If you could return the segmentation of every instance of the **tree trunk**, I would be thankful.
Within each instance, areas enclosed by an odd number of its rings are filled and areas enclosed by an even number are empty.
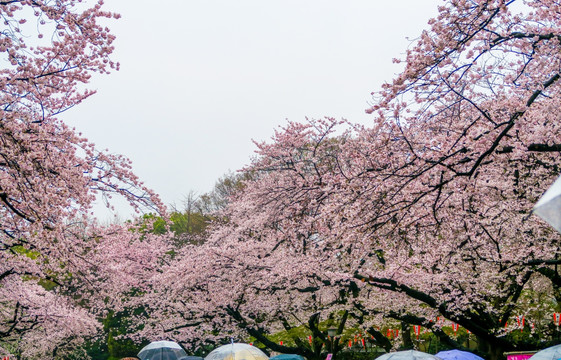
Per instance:
[[[401,350],[407,350],[414,349],[414,345],[411,336],[411,329],[410,324],[409,324],[405,322],[401,322],[401,326],[402,342]]]
[[[504,349],[500,346],[496,344],[492,344],[480,338],[478,338],[478,350],[480,353],[484,353],[488,354],[486,358],[488,360],[504,360],[507,358],[504,354]]]

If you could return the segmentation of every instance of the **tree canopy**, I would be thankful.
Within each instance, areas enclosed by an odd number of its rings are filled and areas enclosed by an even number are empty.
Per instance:
[[[2,352],[35,359],[41,356],[56,358],[74,350],[86,338],[96,332],[99,326],[96,317],[106,297],[118,283],[126,284],[140,264],[148,264],[158,252],[144,251],[148,242],[142,242],[139,234],[125,228],[109,227],[102,228],[88,220],[95,197],[99,196],[109,200],[112,195],[124,196],[136,209],[148,208],[156,212],[164,209],[157,196],[143,185],[132,171],[130,161],[122,156],[99,151],[88,140],[64,123],[62,114],[93,94],[86,86],[93,73],[105,74],[118,69],[118,64],[111,59],[114,37],[103,24],[119,15],[102,10],[103,0],[89,4],[79,1],[0,1],[0,12],[3,22],[0,38],[0,113],[2,120],[0,127],[0,289],[0,345]]]
[[[400,59],[404,70],[372,95],[370,124],[363,126],[327,117],[302,123],[290,122],[276,131],[270,142],[257,142],[257,155],[241,173],[220,178],[214,191],[189,204],[186,212],[167,216],[159,199],[133,175],[128,159],[100,151],[60,120],[59,115],[93,93],[82,89],[93,73],[106,73],[119,67],[111,59],[113,37],[99,20],[119,16],[101,10],[101,1],[90,7],[71,1],[19,1],[0,3],[0,10],[6,20],[0,41],[5,56],[0,81],[3,120],[0,129],[0,286],[11,290],[0,294],[0,343],[29,357],[41,355],[61,356],[100,328],[95,316],[110,308],[113,312],[141,308],[130,319],[142,323],[133,339],[171,337],[186,345],[198,346],[219,342],[226,337],[254,337],[270,349],[318,359],[338,348],[346,327],[362,329],[388,350],[391,346],[380,329],[389,323],[425,327],[449,347],[461,347],[457,336],[443,330],[446,323],[459,325],[473,334],[490,359],[499,359],[505,351],[544,346],[552,337],[554,328],[538,315],[559,309],[561,278],[559,274],[559,234],[532,214],[531,208],[560,171],[561,129],[561,4],[552,0],[446,0],[427,28]],[[138,223],[102,227],[85,221],[95,195],[123,195],[136,207],[150,207],[154,213]],[[520,336],[508,331],[515,317],[526,316],[536,330]],[[294,346],[276,344],[271,334],[282,331],[293,334]],[[338,338],[326,337],[325,326],[335,326]],[[297,329],[302,329],[314,339],[308,344]],[[30,13],[35,17],[33,26],[27,27]]]
[[[292,122],[277,131],[270,142],[258,143],[258,155],[244,171],[252,174],[224,211],[228,221],[214,227],[206,253],[187,248],[175,271],[199,273],[191,286],[204,292],[201,302],[174,303],[174,310],[201,323],[209,313],[203,306],[212,297],[212,310],[243,310],[244,318],[228,318],[248,332],[253,328],[281,329],[280,309],[289,309],[301,321],[314,312],[312,299],[336,303],[330,311],[348,311],[365,321],[364,326],[391,319],[429,328],[450,346],[460,346],[436,321],[437,317],[459,325],[473,333],[491,358],[500,358],[504,351],[536,346],[536,337],[514,338],[504,329],[515,316],[553,310],[560,283],[558,271],[559,235],[531,213],[533,205],[559,172],[560,128],[560,6],[554,1],[449,0],[439,8],[439,14],[401,60],[405,69],[373,95],[370,126],[360,126],[328,118],[301,124]],[[529,290],[550,295],[550,301],[522,301]],[[337,303],[337,294],[354,287],[357,296]],[[234,285],[228,288],[216,274],[218,266]],[[543,325],[541,339],[551,339],[550,329]],[[169,327],[177,333],[181,325]]]

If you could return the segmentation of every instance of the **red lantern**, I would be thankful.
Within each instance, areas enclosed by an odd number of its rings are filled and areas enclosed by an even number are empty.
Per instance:
[[[414,332],[416,336],[417,339],[419,339],[419,336],[421,332],[421,326],[419,325],[414,325],[413,328],[414,328]]]
[[[517,316],[516,318],[518,326],[518,328],[522,331],[523,331],[525,322],[525,317],[523,316],[521,317]]]

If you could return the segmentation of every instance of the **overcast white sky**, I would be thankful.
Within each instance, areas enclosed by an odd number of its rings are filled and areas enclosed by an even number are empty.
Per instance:
[[[110,26],[117,37],[114,58],[121,63],[121,70],[110,75],[94,77],[90,87],[99,92],[79,106],[64,114],[64,119],[100,147],[131,158],[136,174],[168,204],[180,205],[185,195],[192,191],[203,193],[211,190],[216,180],[230,170],[235,171],[248,163],[255,150],[252,140],[269,140],[275,128],[289,120],[302,121],[307,117],[331,116],[367,124],[371,116],[365,114],[371,92],[378,90],[384,81],[390,81],[399,68],[392,64],[392,58],[402,56],[412,39],[416,38],[442,2],[438,0],[281,0],[170,0],[157,2],[145,0],[106,0],[105,9],[120,13],[123,17]],[[118,205],[117,210],[122,217],[128,217],[130,211]],[[98,210],[100,219],[108,215]]]

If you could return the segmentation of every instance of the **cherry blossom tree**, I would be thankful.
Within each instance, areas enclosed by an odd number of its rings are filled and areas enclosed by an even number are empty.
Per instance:
[[[560,5],[555,1],[450,0],[440,7],[438,17],[430,21],[430,27],[406,53],[403,72],[374,95],[372,107],[373,123],[366,127],[349,125],[344,133],[335,133],[337,121],[327,119],[304,124],[291,124],[276,133],[271,143],[258,143],[258,156],[246,170],[255,174],[235,201],[230,204],[229,222],[220,231],[248,242],[247,248],[268,243],[270,252],[304,258],[293,263],[304,275],[321,268],[332,283],[358,281],[362,289],[372,289],[374,294],[357,301],[354,307],[370,317],[380,315],[429,328],[451,346],[458,346],[436,321],[437,316],[460,325],[472,332],[492,359],[500,358],[503,351],[537,345],[537,334],[516,344],[505,329],[511,318],[548,305],[541,303],[530,304],[520,301],[526,288],[539,286],[553,297],[559,293],[559,277],[555,265],[559,256],[559,235],[530,213],[534,203],[559,173],[560,126]],[[267,254],[251,257],[257,267]],[[262,304],[254,302],[250,305],[258,309]]]
[[[316,229],[323,240],[332,239],[334,248],[348,250],[351,274],[374,287],[394,293],[399,300],[405,295],[408,305],[417,305],[416,309],[402,306],[386,310],[387,314],[426,326],[439,315],[462,325],[478,336],[482,343],[492,344],[493,357],[514,346],[503,330],[509,318],[524,310],[516,306],[525,286],[540,276],[546,276],[555,289],[559,284],[557,271],[549,265],[556,263],[559,251],[558,235],[530,214],[533,205],[559,171],[558,143],[559,57],[559,3],[544,1],[450,1],[440,8],[440,15],[430,22],[431,27],[407,53],[404,71],[375,96],[371,112],[376,115],[373,126],[356,129],[356,135],[337,139],[337,152],[332,151],[333,141],[324,140],[328,131],[314,131],[313,127],[295,126],[276,136],[272,145],[260,145],[261,156],[250,169],[264,173],[262,183],[251,200],[257,203],[253,209],[264,213],[263,206],[272,207],[266,222],[281,221],[285,231],[296,216],[304,216],[311,223],[303,229]]]
[[[246,341],[252,336],[271,351],[301,354],[310,359],[324,358],[328,352],[336,354],[346,345],[343,332],[349,327],[356,327],[360,322],[348,310],[353,299],[361,294],[356,283],[342,278],[335,284],[335,275],[330,277],[318,270],[321,266],[321,259],[314,259],[301,254],[274,250],[275,243],[250,241],[243,233],[232,233],[230,227],[220,228],[225,231],[215,230],[203,245],[188,245],[177,251],[177,257],[167,265],[160,267],[147,283],[148,291],[141,296],[129,298],[122,306],[130,308],[143,308],[144,312],[130,322],[143,324],[143,330],[136,334],[138,340],[145,339],[172,338],[191,349],[210,344],[214,345],[229,341],[230,337]],[[273,336],[281,330],[288,334],[281,345]],[[337,339],[329,338],[326,331],[328,327],[337,329]],[[311,345],[307,336],[312,336]]]
[[[155,322],[146,328],[147,332],[180,334],[211,334],[218,328],[251,332],[266,328],[268,332],[283,328],[279,309],[292,309],[288,327],[311,318],[318,309],[354,313],[366,328],[390,319],[428,328],[450,346],[461,347],[436,318],[458,324],[471,332],[491,359],[500,359],[504,351],[544,345],[550,337],[546,324],[537,324],[543,331],[515,341],[508,331],[514,317],[549,310],[559,294],[559,234],[531,214],[531,208],[560,171],[560,76],[561,4],[552,0],[448,0],[439,9],[439,15],[429,22],[429,27],[406,53],[403,72],[373,95],[371,125],[360,126],[327,118],[302,124],[292,123],[276,132],[270,143],[257,143],[258,154],[246,171],[252,174],[227,207],[227,221],[215,226],[208,246],[186,248],[169,270],[154,276],[149,287],[167,286],[170,296],[162,296],[161,287],[151,293]],[[532,302],[522,299],[530,290],[549,294],[551,301]],[[357,296],[340,303],[336,294],[353,284]],[[309,293],[298,291],[315,285],[318,289]],[[183,278],[181,284],[173,285],[171,278]],[[323,302],[309,302],[320,294]],[[183,314],[181,321],[170,314]]]
[[[85,307],[84,299],[71,292],[80,289],[85,294],[101,294],[99,278],[105,278],[106,282],[116,281],[109,274],[119,273],[105,260],[110,259],[124,265],[139,257],[128,250],[132,240],[126,231],[111,229],[84,230],[95,196],[101,196],[108,200],[113,195],[123,196],[137,209],[163,210],[163,206],[156,196],[141,183],[131,170],[130,160],[120,156],[98,151],[90,142],[62,121],[62,114],[94,93],[85,87],[93,73],[106,74],[119,67],[111,58],[114,37],[103,24],[118,15],[102,10],[103,0],[89,5],[82,1],[22,0],[18,1],[0,1],[0,13],[4,22],[0,37],[0,112],[2,118],[0,133],[0,309],[1,315],[0,342],[5,350],[15,349],[26,356],[34,357],[40,353],[59,351],[81,341],[82,335],[91,334],[97,326],[93,316],[101,306],[91,298]],[[114,283],[104,289],[115,289]],[[100,263],[92,262],[97,255]]]
[[[121,297],[131,296],[133,292],[143,291],[141,280],[154,272],[170,249],[171,237],[142,232],[138,225],[115,225],[102,227],[91,225],[85,228],[74,226],[75,244],[67,250],[75,253],[72,258],[60,263],[59,269],[50,273],[50,278],[41,278],[37,275],[9,276],[4,280],[5,289],[0,297],[2,301],[1,317],[3,326],[1,345],[4,351],[28,358],[35,358],[43,356],[55,358],[83,348],[84,342],[99,334],[101,325],[97,320],[109,309],[119,309]],[[32,257],[36,260],[43,259],[38,253]]]
[[[386,198],[375,202],[376,209],[368,217],[378,233],[416,243],[424,258],[439,260],[431,263],[419,260],[410,264],[430,264],[431,273],[445,265],[457,267],[455,285],[449,289],[450,295],[439,299],[429,290],[436,276],[427,277],[428,285],[412,287],[395,277],[368,275],[368,281],[377,286],[399,291],[435,308],[446,317],[463,324],[481,339],[500,349],[512,346],[507,337],[495,338],[516,310],[516,304],[525,285],[540,274],[549,278],[554,289],[559,285],[556,271],[548,265],[557,261],[559,249],[558,236],[529,214],[530,209],[559,171],[558,149],[559,137],[557,103],[559,99],[559,23],[558,19],[559,3],[543,1],[452,1],[441,7],[439,17],[431,22],[431,29],[423,34],[417,44],[407,53],[404,71],[377,96],[372,110],[391,137],[391,144],[402,148],[403,157],[394,157],[390,166],[374,164],[366,168],[371,177],[389,178],[381,193]],[[472,324],[468,323],[483,313],[489,314]],[[490,300],[501,306],[481,306]],[[465,279],[469,267],[473,269],[471,279]],[[492,292],[483,286],[496,283]],[[369,136],[379,136],[379,129]],[[413,293],[421,288],[425,294]],[[390,145],[390,153],[398,148]]]

